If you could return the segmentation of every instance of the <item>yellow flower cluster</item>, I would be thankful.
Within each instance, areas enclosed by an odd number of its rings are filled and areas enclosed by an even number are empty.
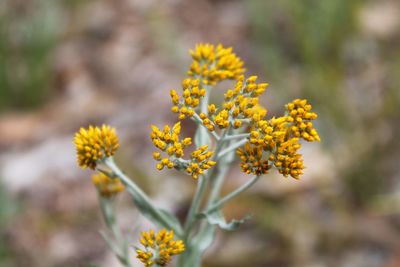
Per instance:
[[[277,168],[280,173],[286,177],[289,175],[298,180],[303,173],[302,171],[304,168],[303,162],[301,154],[297,153],[298,150],[301,146],[298,138],[292,138],[285,141],[278,146],[275,153],[270,157],[274,162],[275,167]]]
[[[318,134],[311,121],[317,119],[317,114],[313,112],[310,112],[312,105],[308,104],[306,99],[300,100],[302,99],[297,99],[286,105],[287,112],[292,120],[290,128],[291,134],[297,137],[300,137],[309,142],[316,141],[320,141],[320,138]]]
[[[222,139],[229,140],[246,136],[246,132],[250,131],[246,145],[238,149],[237,153],[241,160],[241,167],[244,172],[259,175],[267,173],[271,167],[275,166],[281,174],[298,179],[304,169],[302,155],[297,152],[300,148],[300,138],[309,142],[321,140],[312,122],[317,118],[317,114],[311,111],[312,107],[306,100],[297,99],[286,105],[286,116],[266,120],[267,110],[259,102],[259,98],[266,90],[268,83],[257,83],[257,76],[251,76],[245,80],[243,62],[232,52],[232,48],[225,48],[221,45],[198,44],[195,49],[190,51],[193,60],[188,73],[190,78],[184,80],[182,84],[183,92],[181,96],[174,90],[170,91],[173,106],[172,111],[178,114],[179,121],[188,117],[198,122],[208,129],[218,142]],[[162,131],[154,126],[151,135],[154,145],[168,155],[164,158],[158,151],[153,154],[154,159],[158,161],[157,169],[161,170],[165,167],[184,170],[195,179],[206,170],[216,164],[211,158],[214,152],[207,152],[208,146],[202,146],[192,153],[189,160],[183,160],[183,150],[191,144],[191,139],[187,138],[182,141],[179,140],[180,124],[178,123],[172,129],[168,126]],[[236,80],[235,86],[225,92],[223,104],[219,107],[213,104],[202,105],[201,101],[208,99],[206,85],[213,85],[225,79],[232,79]],[[201,112],[196,114],[196,108],[201,106]],[[218,130],[222,130],[219,135]]]
[[[179,96],[175,89],[170,90],[170,95],[174,106],[170,109],[175,113],[179,113],[179,119],[181,120],[194,115],[194,110],[199,104],[201,98],[205,96],[206,90],[199,87],[200,84],[198,79],[185,79],[182,83],[183,92],[182,99]]]
[[[208,146],[203,146],[192,152],[190,160],[183,160],[184,153],[184,149],[188,147],[192,142],[191,138],[185,138],[181,141],[179,137],[181,129],[180,122],[177,122],[172,128],[167,125],[161,130],[157,127],[153,125],[150,137],[152,139],[153,145],[165,153],[167,154],[164,158],[160,152],[154,152],[153,157],[158,163],[156,166],[157,170],[161,170],[165,167],[170,169],[175,168],[179,169],[183,168],[190,175],[197,180],[199,174],[201,174],[206,170],[212,167],[216,163],[208,159],[214,154],[211,152],[207,151]]]
[[[216,106],[212,104],[208,106],[209,117],[204,113],[199,114],[203,124],[209,131],[214,131],[216,127],[224,129],[231,125],[236,129],[242,127],[242,121],[248,119],[255,122],[259,121],[265,117],[267,113],[267,110],[258,104],[259,96],[263,94],[268,84],[264,83],[256,84],[257,76],[252,76],[245,80],[244,81],[244,76],[240,76],[234,88],[229,90],[224,94],[225,98],[225,101],[221,110],[217,112]]]
[[[100,194],[104,197],[112,197],[121,192],[124,190],[124,186],[120,180],[119,178],[112,178],[101,172],[97,174],[92,176],[92,182],[96,187]]]
[[[245,70],[243,61],[232,52],[232,48],[225,48],[220,44],[216,46],[209,44],[197,44],[195,50],[190,50],[193,61],[187,74],[192,77],[201,77],[202,81],[201,82],[207,85],[213,85],[225,79],[237,79]]]
[[[167,154],[167,157],[162,158],[161,153],[157,152],[153,153],[153,158],[159,162],[157,165],[157,169],[162,170],[166,166],[170,169],[174,167],[174,159],[183,157],[184,153],[183,149],[190,145],[192,143],[191,138],[186,138],[182,140],[179,139],[179,135],[181,130],[180,122],[177,122],[172,128],[172,130],[170,126],[166,125],[162,131],[156,126],[152,125],[152,132],[150,136],[154,145],[159,149]]]
[[[287,131],[287,117],[283,117],[275,118],[275,117],[269,120],[262,120],[257,123],[254,128],[250,133],[249,143],[253,145],[257,145],[261,147],[266,151],[271,151],[275,149],[278,143],[284,142]]]
[[[110,157],[114,155],[116,151],[119,147],[119,142],[116,133],[115,129],[107,125],[102,125],[102,128],[90,126],[88,129],[81,128],[75,135],[74,141],[76,148],[77,158],[79,166],[83,168],[88,168],[95,169],[98,161],[106,157]]]
[[[301,146],[299,142],[300,138],[309,141],[319,141],[320,139],[317,132],[310,121],[315,119],[317,115],[311,111],[311,105],[307,104],[306,100],[297,99],[286,105],[288,115],[281,117],[268,120],[260,120],[255,123],[250,133],[249,140],[245,147],[236,150],[241,160],[241,168],[246,173],[253,173],[257,175],[266,174],[273,164],[278,170],[282,174],[286,177],[290,175],[297,180],[303,172],[304,166],[301,154],[297,153]]]
[[[171,256],[173,256],[181,253],[185,250],[185,246],[182,240],[173,241],[174,235],[173,231],[168,231],[165,229],[161,229],[156,235],[152,229],[148,232],[142,232],[141,234],[140,243],[143,245],[144,249],[136,249],[137,257],[143,264],[147,267],[155,265],[160,266],[166,266],[171,260]]]
[[[263,152],[262,147],[258,146],[253,146],[249,143],[245,143],[245,147],[237,150],[237,154],[242,162],[241,165],[243,172],[250,174],[252,173],[258,175],[258,176],[267,173],[268,171],[271,167],[268,162],[268,159],[263,159]]]
[[[191,160],[187,168],[186,167],[186,172],[191,175],[194,179],[197,179],[199,174],[202,174],[205,170],[209,169],[216,164],[216,162],[209,160],[213,155],[215,153],[211,152],[207,152],[206,150],[208,149],[208,145],[203,145],[205,146],[202,146],[198,149],[192,152],[191,156]]]

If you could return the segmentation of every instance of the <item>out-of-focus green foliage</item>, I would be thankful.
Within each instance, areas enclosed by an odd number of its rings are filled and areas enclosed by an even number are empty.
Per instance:
[[[62,28],[59,9],[55,1],[42,0],[26,2],[10,1],[6,0],[0,4],[0,111],[9,108],[27,108],[36,106],[42,103],[45,99],[49,97],[49,86],[51,86],[51,55],[56,44],[57,38]]]
[[[396,142],[399,131],[397,126],[400,115],[399,107],[400,103],[399,84],[400,56],[395,44],[399,42],[396,36],[380,39],[361,30],[360,8],[366,8],[366,2],[355,0],[339,0],[335,1],[323,0],[292,1],[288,0],[276,1],[246,0],[251,29],[251,35],[260,67],[264,68],[267,79],[273,86],[278,88],[279,94],[272,97],[278,100],[277,106],[293,97],[308,97],[320,115],[319,127],[324,145],[330,145],[329,150],[333,153],[352,153],[351,159],[341,167],[338,173],[343,179],[348,200],[359,205],[368,205],[377,195],[393,190],[393,176],[396,169],[392,163],[398,154],[392,147],[397,147]],[[380,79],[369,75],[377,72],[376,65],[384,75],[384,84],[378,84]],[[389,136],[384,142],[381,136]],[[337,145],[347,149],[338,150]],[[388,126],[383,130],[382,125]]]
[[[335,100],[344,98],[343,92],[338,89],[343,79],[344,64],[342,55],[347,41],[355,31],[355,11],[358,5],[359,0],[322,1],[318,0],[296,1],[285,0],[279,1],[268,1],[252,0],[247,2],[252,30],[252,37],[255,42],[256,50],[255,54],[260,58],[260,65],[264,68],[269,81],[275,86],[282,89],[279,94],[282,102],[294,95],[301,97],[311,98],[313,103],[325,116],[329,116],[342,124],[346,124],[344,102]],[[297,86],[300,92],[293,92]],[[287,79],[281,78],[288,75]],[[325,101],[329,98],[333,101]]]
[[[9,195],[4,189],[0,183],[0,238],[0,240],[6,240],[7,238],[4,232],[1,231],[3,229],[7,226],[11,219],[16,213],[18,208],[16,203],[13,201]],[[0,266],[13,266],[13,253],[7,245],[6,246],[7,242],[0,242]]]

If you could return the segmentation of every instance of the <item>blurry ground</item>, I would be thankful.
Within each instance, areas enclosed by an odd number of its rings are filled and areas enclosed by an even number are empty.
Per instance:
[[[222,43],[233,48],[247,62],[248,72],[271,84],[264,100],[271,115],[282,113],[283,104],[299,97],[307,97],[320,115],[317,127],[321,133],[322,142],[303,147],[307,169],[301,181],[284,179],[274,174],[267,176],[248,193],[226,207],[225,212],[230,219],[252,213],[254,218],[234,233],[219,233],[214,246],[208,253],[204,266],[212,267],[237,266],[293,266],[400,267],[400,172],[398,167],[400,139],[400,2],[393,0],[370,1],[352,0],[265,1],[261,0],[238,1],[128,0],[115,1],[109,0],[94,1],[6,0],[0,3],[0,195],[0,266],[50,266],[119,266],[97,233],[103,226],[99,213],[95,190],[90,183],[90,172],[80,170],[76,165],[72,141],[73,133],[83,125],[108,123],[116,127],[123,145],[117,159],[121,166],[153,196],[158,204],[179,214],[185,214],[194,182],[173,172],[155,172],[151,156],[152,148],[148,139],[149,124],[172,123],[168,90],[179,86],[190,61],[187,51],[198,42]],[[125,196],[119,199],[121,225],[133,243],[138,232],[149,227]],[[225,192],[246,180],[237,167],[231,174]],[[194,132],[188,123],[187,134]]]

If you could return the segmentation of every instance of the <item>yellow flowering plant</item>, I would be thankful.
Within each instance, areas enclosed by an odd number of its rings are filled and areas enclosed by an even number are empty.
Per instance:
[[[176,267],[200,267],[203,252],[212,244],[216,229],[235,230],[245,219],[226,221],[222,213],[224,204],[249,188],[274,167],[283,176],[299,179],[304,169],[302,156],[299,152],[302,140],[310,142],[321,141],[312,121],[318,117],[312,110],[312,106],[304,99],[296,99],[285,106],[285,114],[280,117],[267,118],[267,109],[258,100],[268,87],[268,83],[259,83],[257,76],[244,77],[244,63],[230,48],[226,48],[221,45],[198,44],[195,49],[190,51],[193,61],[182,84],[182,90],[170,90],[172,106],[171,111],[177,115],[177,121],[173,126],[167,125],[162,128],[152,125],[150,137],[155,149],[153,155],[155,166],[160,171],[166,168],[183,172],[192,178],[196,188],[190,208],[185,219],[182,223],[172,214],[155,206],[145,192],[117,166],[112,157],[120,145],[115,129],[108,126],[83,128],[76,134],[74,142],[76,147],[78,164],[83,168],[91,168],[99,172],[91,178],[98,191],[103,216],[111,234],[101,233],[124,267],[131,266],[128,255],[129,247],[115,220],[113,198],[124,190],[131,195],[139,211],[160,229],[156,234],[153,230],[142,232],[139,242],[141,246],[133,246],[139,260],[146,266],[165,266],[170,263],[173,256],[177,256]],[[220,194],[228,171],[235,161],[237,155],[241,170],[246,174],[252,175],[246,183],[224,196]],[[234,81],[234,87],[224,92],[224,102],[220,105],[210,102],[210,94],[216,84],[228,79]],[[181,137],[181,120],[192,119],[198,127],[193,140],[189,137]],[[192,146],[191,153],[186,152]]]

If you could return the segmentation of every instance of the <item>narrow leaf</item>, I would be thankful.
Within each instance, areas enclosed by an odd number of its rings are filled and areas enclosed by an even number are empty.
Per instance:
[[[226,220],[220,211],[214,211],[216,212],[206,213],[202,213],[198,215],[201,217],[206,218],[208,222],[212,225],[217,225],[222,229],[230,231],[232,231],[236,229],[247,220],[252,216],[248,215],[241,219],[240,220],[234,219],[229,222],[226,221]]]

